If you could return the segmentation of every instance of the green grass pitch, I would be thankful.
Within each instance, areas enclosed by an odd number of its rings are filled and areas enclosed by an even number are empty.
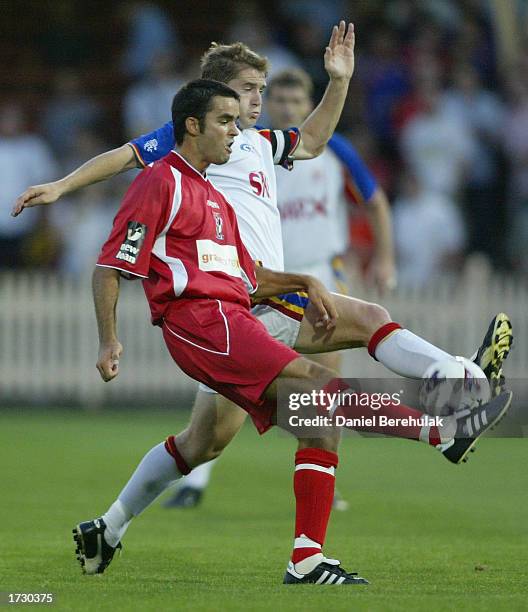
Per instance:
[[[349,571],[357,570],[371,581],[370,587],[282,586],[281,581],[290,550],[293,529],[292,458],[295,441],[274,431],[260,438],[248,424],[216,466],[213,481],[199,510],[166,511],[157,502],[133,523],[124,541],[125,549],[103,576],[82,576],[74,556],[71,529],[76,522],[100,515],[110,504],[145,451],[182,426],[185,417],[150,411],[128,413],[26,412],[0,414],[1,489],[0,494],[0,592],[52,592],[55,596],[54,610],[191,610],[195,611],[430,610],[528,610],[528,440],[492,439],[482,441],[467,466],[454,466],[425,445],[398,440],[348,437],[342,445],[337,484],[351,505],[349,511],[333,514],[325,548],[328,556],[339,558]]]

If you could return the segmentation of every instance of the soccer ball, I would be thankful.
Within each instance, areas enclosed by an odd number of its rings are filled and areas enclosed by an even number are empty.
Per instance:
[[[453,359],[448,359],[436,362],[429,367],[424,374],[419,393],[419,399],[422,410],[432,416],[446,416],[463,409],[471,408],[489,401],[490,397],[490,387],[485,375],[479,366],[466,358],[457,356]]]

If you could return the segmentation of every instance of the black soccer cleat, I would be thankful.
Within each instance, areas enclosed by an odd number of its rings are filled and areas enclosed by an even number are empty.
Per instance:
[[[503,391],[489,402],[471,409],[467,409],[456,412],[457,428],[454,438],[448,442],[436,446],[448,460],[456,464],[467,461],[468,454],[472,451],[479,438],[487,431],[494,428],[502,419],[511,405],[512,391]]]
[[[314,570],[307,574],[299,574],[294,570],[294,565],[290,560],[283,580],[283,584],[294,584],[349,585],[370,584],[367,580],[359,576],[356,572],[350,573],[346,572],[340,565],[340,561],[326,558],[314,568]]]
[[[187,486],[182,486],[177,490],[175,494],[166,501],[163,505],[164,508],[193,508],[198,506],[201,502],[204,490]]]
[[[495,397],[499,395],[503,389],[504,385],[504,377],[502,371],[503,362],[507,357],[513,344],[513,338],[512,325],[507,315],[503,313],[499,313],[492,320],[490,324],[485,337],[477,352],[473,355],[472,359],[484,372],[489,382],[490,386],[491,396]]]
[[[73,529],[73,538],[76,545],[76,552],[77,558],[81,566],[83,573],[91,575],[103,573],[112,560],[117,549],[123,549],[120,541],[115,548],[109,545],[104,538],[104,533],[107,527],[103,519],[99,518],[94,520],[81,523]]]

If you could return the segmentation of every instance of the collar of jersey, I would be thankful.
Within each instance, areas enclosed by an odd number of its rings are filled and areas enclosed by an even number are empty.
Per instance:
[[[174,155],[169,155],[169,162],[180,171],[188,175],[201,177],[200,178],[208,183],[207,175],[201,173],[185,160],[175,149],[170,152]]]

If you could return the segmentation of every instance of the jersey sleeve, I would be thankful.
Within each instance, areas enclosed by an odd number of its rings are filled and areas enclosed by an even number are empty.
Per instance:
[[[369,202],[377,188],[377,184],[375,179],[350,142],[344,137],[335,133],[328,142],[328,146],[346,168],[347,172],[346,189],[347,195],[351,196],[353,200],[360,204]]]
[[[257,128],[258,133],[271,143],[274,164],[279,165],[287,169],[291,170],[293,166],[292,156],[300,141],[300,131],[296,128],[290,128],[286,130],[277,130]]]
[[[169,206],[173,196],[169,181],[161,176],[156,168],[150,168],[138,176],[128,190],[116,215],[110,235],[103,246],[97,262],[97,266],[110,267],[119,270],[127,277],[133,276],[147,278],[149,273],[151,253],[157,236],[162,230],[167,222]]]
[[[166,156],[175,146],[175,142],[173,130],[173,124],[171,120],[156,130],[132,140],[128,143],[132,148],[138,160],[143,167]]]

